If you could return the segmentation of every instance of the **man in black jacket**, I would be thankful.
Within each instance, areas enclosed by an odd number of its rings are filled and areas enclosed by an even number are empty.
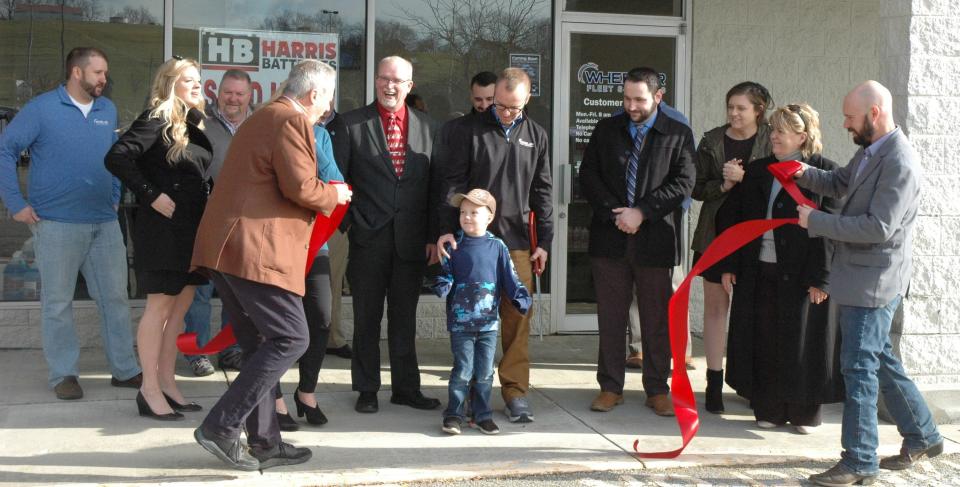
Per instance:
[[[336,129],[334,146],[336,159],[347,181],[352,184],[355,192],[350,208],[341,227],[348,229],[349,253],[347,276],[353,296],[354,322],[352,369],[352,387],[360,393],[355,408],[360,413],[378,412],[377,392],[380,387],[380,331],[385,297],[388,305],[388,339],[392,384],[391,402],[421,409],[433,409],[441,405],[437,399],[424,397],[420,390],[420,379],[415,347],[416,313],[425,264],[436,260],[436,249],[431,237],[436,232],[428,230],[429,210],[435,202],[438,183],[431,161],[433,134],[426,114],[405,107],[404,99],[412,88],[412,64],[403,58],[392,56],[379,61],[376,79],[376,101],[370,105],[342,114],[343,125]]]
[[[595,128],[585,152],[579,174],[583,193],[594,210],[590,230],[589,251],[598,304],[600,344],[597,378],[602,391],[590,406],[595,411],[608,411],[623,402],[625,335],[632,291],[636,288],[642,330],[643,384],[647,397],[646,405],[662,416],[673,415],[667,380],[670,370],[668,303],[673,291],[671,280],[672,267],[679,263],[681,252],[680,231],[683,199],[691,194],[695,178],[693,134],[688,127],[659,112],[657,107],[662,98],[657,72],[649,68],[636,68],[628,72],[624,87],[625,113],[601,120]]]
[[[482,188],[493,194],[498,203],[498,212],[489,230],[507,243],[515,267],[524,285],[532,290],[532,272],[536,269],[544,270],[553,234],[551,191],[552,181],[549,159],[549,143],[546,131],[523,112],[523,108],[529,100],[531,83],[526,72],[518,68],[508,68],[501,73],[496,84],[493,109],[465,117],[452,131],[445,159],[438,162],[444,168],[445,180],[439,218],[441,236],[436,244],[442,255],[446,255],[444,244],[456,250],[453,231],[457,226],[459,211],[448,203],[452,195],[466,192],[473,188]],[[500,311],[503,355],[498,370],[506,412],[511,422],[531,422],[535,417],[526,398],[529,383],[529,367],[528,340],[531,311],[523,315],[507,300],[501,304]],[[530,210],[535,212],[539,246],[532,253],[527,223]]]

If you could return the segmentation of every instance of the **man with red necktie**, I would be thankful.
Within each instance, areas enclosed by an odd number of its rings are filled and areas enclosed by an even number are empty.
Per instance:
[[[392,56],[379,61],[375,84],[377,101],[342,115],[343,125],[335,134],[335,156],[347,181],[355,188],[353,202],[341,228],[347,230],[350,243],[347,277],[353,294],[354,326],[352,369],[353,390],[360,392],[355,409],[362,413],[376,413],[379,407],[376,393],[380,387],[380,331],[386,297],[388,312],[388,342],[391,373],[392,403],[406,405],[419,409],[436,409],[441,401],[422,396],[415,344],[417,305],[426,264],[436,260],[436,249],[427,236],[435,234],[428,228],[434,219],[428,210],[436,205],[438,176],[431,164],[433,134],[429,119],[422,113],[406,108],[404,101],[413,86],[411,63],[403,58]]]

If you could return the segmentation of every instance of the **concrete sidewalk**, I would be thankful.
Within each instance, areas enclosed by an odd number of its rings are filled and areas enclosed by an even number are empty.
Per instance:
[[[798,435],[787,427],[764,431],[756,427],[745,402],[728,391],[725,397],[726,413],[717,417],[702,410],[700,432],[682,456],[674,460],[639,460],[631,454],[634,440],[639,439],[642,451],[669,450],[679,446],[680,439],[675,418],[660,418],[644,407],[639,373],[628,370],[626,403],[609,413],[590,412],[589,405],[598,390],[595,379],[597,344],[596,336],[550,336],[541,341],[531,337],[532,383],[530,396],[537,422],[523,425],[509,423],[500,411],[494,416],[503,433],[490,437],[469,429],[455,438],[440,432],[440,411],[420,411],[389,403],[389,372],[384,370],[379,414],[361,415],[352,410],[357,395],[350,391],[349,361],[335,357],[326,358],[317,395],[321,407],[331,422],[319,428],[303,423],[301,431],[283,434],[286,441],[313,449],[313,459],[302,465],[251,473],[232,470],[194,443],[192,432],[206,413],[188,413],[185,421],[168,424],[137,416],[134,390],[113,388],[101,349],[83,349],[80,381],[86,396],[80,401],[59,401],[46,386],[46,367],[40,350],[0,350],[0,485],[187,483],[261,485],[358,485],[434,479],[457,479],[499,475],[600,470],[636,470],[693,465],[778,463],[798,459],[838,459],[840,450],[840,405],[826,406],[823,426],[810,436]],[[428,340],[418,344],[424,393],[446,402],[446,380],[452,363],[447,340]],[[186,397],[210,408],[225,390],[229,377],[220,372],[205,378],[192,377],[184,366],[178,382]],[[895,426],[881,425],[881,455],[897,453],[900,442]],[[946,425],[940,428],[948,440],[947,452],[959,452],[960,426]],[[691,376],[698,400],[702,400],[705,365],[701,355]],[[296,388],[297,372],[294,368],[284,377],[283,388],[288,393]],[[502,408],[498,387],[494,393],[494,407]]]

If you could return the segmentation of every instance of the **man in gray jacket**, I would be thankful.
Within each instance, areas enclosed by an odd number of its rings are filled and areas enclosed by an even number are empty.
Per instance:
[[[943,450],[943,439],[922,396],[893,352],[889,336],[892,319],[908,287],[912,269],[911,254],[912,234],[920,200],[920,167],[909,141],[893,120],[891,93],[876,81],[866,81],[855,88],[843,99],[844,127],[852,134],[854,142],[862,147],[845,167],[828,173],[805,165],[796,175],[799,185],[826,196],[843,199],[840,214],[829,214],[801,205],[799,223],[813,237],[827,237],[835,242],[831,271],[831,299],[838,304],[842,337],[841,364],[846,388],[841,437],[843,450],[840,461],[828,471],[809,477],[817,485],[832,486],[871,483],[881,468],[892,470],[907,469],[920,458],[938,456]],[[877,402],[880,393],[904,440],[899,454],[879,461],[876,452],[878,445]]]

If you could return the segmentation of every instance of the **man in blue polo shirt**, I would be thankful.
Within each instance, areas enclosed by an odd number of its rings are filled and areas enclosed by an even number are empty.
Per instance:
[[[66,83],[53,90],[42,94],[27,103],[0,138],[0,196],[15,220],[29,225],[33,235],[41,282],[42,327],[43,349],[49,369],[49,383],[59,399],[80,399],[84,394],[78,382],[79,345],[73,320],[72,305],[78,273],[82,271],[91,296],[97,303],[103,321],[102,332],[105,352],[111,369],[113,386],[139,388],[140,370],[134,355],[126,287],[127,277],[126,251],[117,216],[121,185],[104,167],[104,156],[116,139],[117,113],[112,101],[100,97],[106,83],[108,57],[99,49],[82,47],[71,50],[66,59]],[[26,199],[20,190],[16,164],[22,151],[30,149],[31,159]]]

